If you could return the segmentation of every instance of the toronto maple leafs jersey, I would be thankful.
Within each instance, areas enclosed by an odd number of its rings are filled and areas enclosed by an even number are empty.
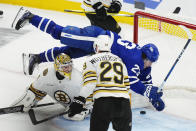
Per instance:
[[[111,53],[100,53],[92,56],[87,59],[84,64],[83,69],[83,86],[80,92],[80,96],[87,97],[91,94],[93,94],[93,99],[97,99],[101,97],[119,97],[129,99],[130,97],[128,92],[129,90],[129,81],[126,67],[122,61],[118,56],[114,55]]]
[[[130,82],[131,85],[130,88],[137,93],[143,95],[146,89],[147,84],[152,84],[151,75],[151,67],[144,69],[144,63],[142,59],[142,54],[141,47],[138,45],[129,41],[125,40],[122,39],[119,35],[114,32],[108,31],[96,26],[89,26],[82,28],[81,28],[74,26],[69,26],[63,27],[59,25],[57,25],[54,21],[35,15],[31,20],[30,22],[32,25],[49,34],[55,39],[60,40],[61,44],[68,45],[66,46],[53,48],[41,53],[40,55],[42,63],[43,62],[50,61],[54,61],[54,59],[58,54],[63,53],[61,52],[66,53],[72,57],[72,58],[76,58],[80,57],[94,53],[93,44],[95,40],[96,40],[98,35],[106,35],[110,36],[113,42],[111,49],[111,52],[121,58],[125,65],[126,65]]]

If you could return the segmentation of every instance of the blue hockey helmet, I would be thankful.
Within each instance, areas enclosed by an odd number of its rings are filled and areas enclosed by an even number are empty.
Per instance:
[[[158,48],[153,44],[151,43],[144,45],[141,49],[144,54],[146,55],[147,59],[148,59],[152,62],[154,62],[158,60],[159,54]]]

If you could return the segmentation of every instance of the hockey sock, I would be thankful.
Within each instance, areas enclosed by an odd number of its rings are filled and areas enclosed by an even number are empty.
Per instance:
[[[63,28],[62,26],[58,25],[53,21],[49,19],[41,17],[37,15],[34,15],[30,22],[31,24],[44,32],[48,33],[49,34],[54,38],[59,40],[60,38],[61,33]]]

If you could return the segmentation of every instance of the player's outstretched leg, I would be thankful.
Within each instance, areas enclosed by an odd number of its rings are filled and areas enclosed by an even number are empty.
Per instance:
[[[12,28],[16,28],[14,29],[18,30],[24,26],[29,23],[29,22],[32,18],[34,15],[35,14],[33,14],[29,11],[24,9],[24,8],[21,7],[18,12],[12,24]]]

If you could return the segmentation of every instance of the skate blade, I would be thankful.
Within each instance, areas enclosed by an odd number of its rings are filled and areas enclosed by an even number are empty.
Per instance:
[[[20,17],[21,17],[21,13],[24,9],[22,6],[17,13],[11,25],[12,26],[10,27],[15,29],[16,24]]]
[[[22,62],[23,66],[23,72],[25,75],[29,75],[28,69],[30,56],[31,55],[23,53],[22,56],[22,60],[23,64]]]

